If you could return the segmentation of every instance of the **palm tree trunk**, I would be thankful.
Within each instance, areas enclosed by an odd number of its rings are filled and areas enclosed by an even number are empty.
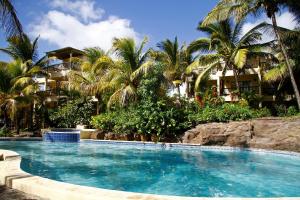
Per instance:
[[[15,120],[16,118],[15,125],[17,135],[21,134],[20,133],[20,113],[16,113],[16,117]]]
[[[285,62],[288,68],[289,73],[291,80],[292,85],[293,87],[297,102],[298,106],[299,110],[300,108],[300,96],[296,81],[294,75],[293,70],[289,61],[289,58],[287,52],[283,43],[280,35],[278,31],[278,27],[276,17],[274,12],[271,17],[274,30],[275,33],[280,47],[282,52],[285,59]]]
[[[9,123],[8,119],[8,115],[6,110],[4,107],[3,112],[4,118],[4,122],[5,128],[6,126],[8,129],[9,125],[8,121]]]
[[[96,115],[99,115],[100,113],[100,107],[102,102],[100,101],[102,100],[101,95],[97,94],[96,96],[95,94],[96,99],[98,100],[96,104]]]
[[[180,98],[181,94],[180,93],[180,85],[177,86],[178,97]]]
[[[236,90],[239,97],[240,95],[239,96],[240,91],[240,88],[238,78],[237,69],[236,71],[235,67],[233,67],[234,79],[235,77]]]
[[[32,104],[30,104],[29,109],[30,109],[29,118],[29,130],[32,131],[33,131],[33,124],[34,110],[34,105]]]
[[[185,79],[186,85],[186,97],[189,98],[190,96],[190,84],[188,75]]]

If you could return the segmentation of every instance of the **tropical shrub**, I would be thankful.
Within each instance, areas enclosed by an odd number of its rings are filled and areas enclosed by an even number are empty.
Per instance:
[[[93,114],[94,110],[94,106],[92,102],[88,99],[82,98],[74,100],[68,102],[61,106],[56,110],[51,113],[50,114],[50,118],[52,125],[53,126],[61,128],[72,128],[77,127],[75,126],[79,124],[84,125],[90,125],[90,121],[91,117]]]
[[[190,114],[189,119],[192,123],[196,124],[200,123],[219,122],[239,121],[244,120],[255,118],[270,116],[271,115],[270,111],[266,108],[255,110],[251,109],[250,107],[243,104],[235,104],[225,103],[225,104],[218,106],[207,106],[197,113],[195,114]]]
[[[276,112],[277,116],[282,117],[294,116],[298,114],[299,113],[298,109],[294,106],[287,107],[287,106],[280,104],[282,105],[275,105]]]
[[[12,132],[8,131],[10,130],[5,126],[4,126],[0,128],[0,137],[8,137],[12,136]]]
[[[299,113],[298,109],[294,106],[290,106],[287,110],[287,116],[294,116],[298,114],[299,114]]]
[[[155,135],[160,139],[169,138],[173,138],[177,136],[193,125],[189,120],[189,112],[191,112],[188,108],[187,110],[188,105],[184,105],[179,107],[175,107],[173,103],[166,100],[160,100],[156,102],[149,100],[145,100],[138,105],[134,106],[124,109],[113,111],[106,113],[93,117],[91,123],[94,127],[104,131],[105,132],[113,132],[118,134],[131,133],[137,133],[143,135]]]
[[[272,116],[272,114],[270,110],[268,108],[264,107],[264,108],[257,109],[252,111],[253,115],[253,118],[259,118]]]

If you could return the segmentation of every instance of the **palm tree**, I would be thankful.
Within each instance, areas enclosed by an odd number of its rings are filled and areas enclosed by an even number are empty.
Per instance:
[[[142,41],[141,45],[137,46],[135,42],[132,38],[123,38],[119,39],[115,38],[113,42],[113,51],[119,60],[109,71],[105,77],[107,84],[103,89],[113,91],[108,103],[109,108],[113,104],[117,103],[122,106],[126,106],[130,101],[134,101],[137,99],[137,95],[136,90],[138,86],[140,81],[140,77],[144,74],[148,73],[153,66],[153,61],[149,59],[150,50],[148,50],[144,53],[143,51],[144,47],[147,42],[147,37]]]
[[[289,76],[289,72],[285,62],[284,63],[284,58],[280,50],[281,49],[276,48],[274,50],[273,48],[274,54],[278,60],[277,65],[276,65],[271,69],[264,73],[264,79],[269,82],[279,82],[278,89],[279,90],[281,89],[284,83]],[[294,71],[299,70],[300,54],[300,31],[296,30],[292,31],[288,30],[284,30],[282,35],[284,43],[286,44],[287,48],[287,50],[291,58],[291,63],[293,63],[293,69]]]
[[[281,35],[278,27],[276,15],[280,10],[280,8],[285,6],[297,14],[299,20],[299,4],[298,0],[221,0],[218,4],[208,15],[204,20],[203,25],[207,25],[215,22],[216,21],[221,21],[230,18],[230,16],[234,16],[237,21],[244,19],[248,14],[252,14],[256,15],[262,12],[266,13],[267,17],[268,17],[272,20],[273,30],[279,46],[283,55],[285,63],[288,69],[289,74],[294,91],[299,109],[300,109],[300,96],[296,81],[294,75],[291,63],[285,46],[282,40],[282,36]]]
[[[0,23],[2,27],[5,31],[8,36],[10,37],[14,35],[21,35],[23,32],[22,26],[17,16],[16,10],[15,9],[10,0],[0,0]]]
[[[18,111],[20,111],[30,107],[32,104],[35,97],[34,96],[35,92],[38,91],[39,87],[38,83],[34,79],[35,75],[44,73],[38,66],[34,66],[29,68],[30,64],[24,63],[19,59],[8,63],[2,64],[2,67],[0,75],[3,81],[0,85],[0,93],[1,97],[0,104],[1,110],[5,118],[6,124],[8,120],[8,113],[10,113],[10,117],[16,121],[17,134],[19,130],[20,115]]]
[[[37,90],[38,86],[35,80],[35,76],[43,74],[41,75],[47,76],[46,72],[41,69],[46,65],[47,61],[46,56],[38,60],[38,50],[37,52],[38,44],[38,37],[32,43],[27,35],[22,33],[21,35],[15,35],[9,38],[8,39],[8,48],[0,48],[0,52],[1,51],[7,54],[15,60],[8,65],[8,70],[10,70],[13,75],[11,76],[15,78],[12,81],[14,85],[14,91],[20,91],[16,95],[18,96],[26,94],[31,94]],[[26,101],[31,104],[29,106],[31,109],[29,113],[31,114],[30,119],[32,125],[33,113],[33,101]],[[23,96],[21,99],[25,99]]]
[[[193,52],[199,51],[205,54],[198,56],[198,65],[192,64],[187,69],[187,73],[191,73],[195,69],[199,68],[199,66],[205,67],[204,71],[199,75],[196,81],[195,86],[195,91],[198,91],[200,83],[209,71],[210,72],[213,68],[219,68],[224,66],[223,71],[224,72],[229,69],[229,70],[233,70],[234,74],[237,92],[239,95],[239,85],[238,76],[239,70],[243,68],[246,64],[247,60],[253,56],[262,56],[264,57],[271,56],[269,53],[260,51],[262,48],[266,48],[271,46],[272,42],[262,43],[258,43],[261,39],[261,35],[260,31],[267,24],[263,23],[258,25],[242,36],[243,22],[234,23],[230,20],[224,20],[224,21],[211,24],[207,26],[203,26],[200,22],[198,29],[208,34],[209,38],[201,38],[197,40],[192,42],[189,47],[190,51]]]
[[[192,56],[185,45],[179,46],[177,36],[174,41],[167,39],[157,44],[158,49],[159,48],[161,52],[157,52],[158,56],[157,60],[163,64],[164,68],[164,75],[167,80],[176,88],[177,88],[177,92],[180,98],[180,86],[182,85],[184,76],[185,74],[186,67],[192,63],[193,62],[193,58]]]
[[[16,60],[16,59],[20,59],[24,62],[31,60],[33,63],[37,63],[41,62],[44,58],[39,61],[38,58],[38,41],[39,37],[36,38],[31,42],[30,38],[25,34],[23,32],[22,36],[17,35],[10,37],[7,39],[8,45],[8,47],[4,48],[0,48],[0,51],[8,55],[12,58]]]
[[[101,98],[103,90],[107,83],[105,81],[106,74],[107,74],[109,69],[113,68],[114,64],[115,64],[113,60],[109,57],[108,53],[105,52],[101,49],[96,47],[94,48],[86,48],[84,51],[85,55],[84,59],[79,58],[75,58],[72,60],[80,65],[80,71],[72,70],[68,75],[71,89],[79,91],[86,96],[94,96],[98,99],[97,106],[97,115],[99,111],[99,103],[102,98]]]

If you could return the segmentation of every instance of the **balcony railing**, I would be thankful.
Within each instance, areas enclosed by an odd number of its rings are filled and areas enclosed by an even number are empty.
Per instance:
[[[240,92],[243,93],[247,92],[251,92],[255,94],[259,94],[259,86],[251,86],[249,87],[240,87]],[[265,95],[269,95],[271,96],[275,94],[276,92],[276,88],[268,87],[262,87],[262,94]],[[236,90],[236,88],[223,88],[223,90],[221,92],[221,96],[229,96],[233,93],[232,92]]]
[[[64,62],[62,63],[50,65],[46,68],[49,69],[65,70],[68,70],[78,68],[79,64],[77,63],[68,62]]]

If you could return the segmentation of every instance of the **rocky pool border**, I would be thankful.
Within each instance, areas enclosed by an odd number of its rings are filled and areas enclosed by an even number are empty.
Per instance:
[[[295,156],[300,157],[300,153],[298,152],[287,151],[277,150],[268,149],[248,148],[240,147],[220,146],[206,146],[197,144],[179,143],[163,143],[157,142],[159,143],[150,142],[130,141],[107,140],[100,140],[86,139],[82,139],[80,142],[86,143],[91,142],[89,143],[107,144],[124,145],[146,147],[159,147],[165,149],[170,149],[174,148],[181,149],[196,149],[205,150],[212,151],[210,150],[223,151],[247,151],[252,152],[267,153],[271,153],[284,155]]]
[[[0,150],[0,157],[4,157],[0,161],[0,185],[5,185],[9,187],[23,192],[29,194],[52,200],[94,200],[98,199],[105,200],[169,200],[235,200],[239,199],[256,200],[262,200],[266,199],[271,200],[281,200],[285,199],[290,200],[300,200],[300,197],[261,198],[228,198],[192,197],[185,197],[147,194],[122,191],[110,190],[98,188],[76,185],[57,181],[33,175],[25,172],[20,167],[21,157],[17,152],[6,150]],[[274,150],[256,149],[249,149],[234,147],[204,146],[193,144],[167,143],[140,142],[124,141],[91,140],[81,140],[81,142],[86,143],[110,144],[142,146],[166,148],[176,148],[185,149],[190,148],[194,149],[226,151],[235,151],[239,150],[246,151],[250,151],[266,153],[272,153],[295,156],[300,156],[300,153]],[[40,141],[38,140],[30,140],[33,141]]]

